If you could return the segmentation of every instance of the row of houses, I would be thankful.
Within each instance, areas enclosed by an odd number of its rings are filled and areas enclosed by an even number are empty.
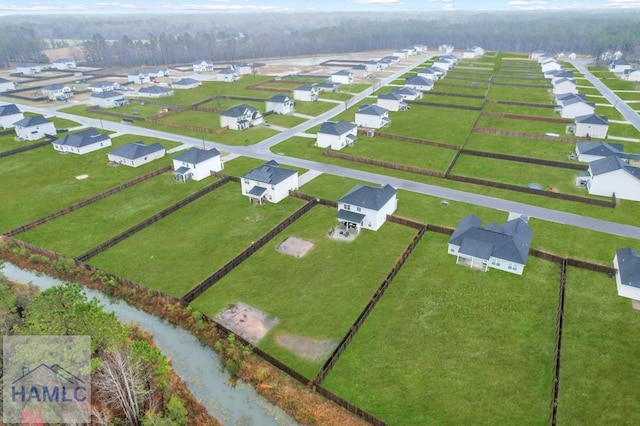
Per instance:
[[[45,71],[54,70],[72,70],[76,68],[78,63],[73,59],[66,58],[62,58],[53,61],[49,64],[29,63],[17,63],[15,72],[25,75],[32,75],[39,74]]]
[[[0,105],[0,126],[4,129],[9,129],[13,128],[18,139],[24,141],[34,141],[49,136],[54,136],[57,132],[54,123],[41,115],[29,116],[25,117],[22,111],[14,104]]]

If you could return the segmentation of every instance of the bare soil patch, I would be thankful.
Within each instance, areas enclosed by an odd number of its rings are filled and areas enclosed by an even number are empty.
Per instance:
[[[335,342],[330,339],[314,339],[303,336],[288,334],[278,334],[276,337],[277,344],[291,351],[301,357],[310,361],[318,361],[331,352],[335,346]]]
[[[289,237],[283,242],[277,246],[276,250],[281,253],[298,258],[305,256],[313,247],[315,243],[296,237]]]
[[[265,313],[258,309],[249,305],[238,302],[231,305],[215,317],[215,321],[242,337],[250,343],[254,345],[258,343],[267,333],[271,328],[278,324],[279,319],[274,317],[270,317]]]

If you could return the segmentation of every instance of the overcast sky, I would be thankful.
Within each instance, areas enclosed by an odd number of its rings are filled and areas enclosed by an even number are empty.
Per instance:
[[[0,14],[25,13],[68,13],[91,12],[114,13],[132,12],[203,11],[235,11],[239,12],[282,11],[414,11],[442,10],[516,10],[615,9],[640,9],[640,0],[182,0],[145,0],[116,2],[91,0],[87,1],[62,0],[24,1],[0,1]]]

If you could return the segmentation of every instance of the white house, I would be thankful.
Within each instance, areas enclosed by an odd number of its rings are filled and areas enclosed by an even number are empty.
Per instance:
[[[466,59],[470,59],[475,58],[475,54],[473,50],[471,49],[465,49],[463,52],[463,58]]]
[[[388,66],[394,65],[398,63],[400,59],[398,56],[392,55],[391,55],[381,58],[380,62],[385,62],[389,65]]]
[[[541,63],[541,70],[544,75],[545,73],[545,78],[548,72],[556,70],[561,70],[562,68],[560,64],[552,58],[548,58],[548,59]]]
[[[576,142],[576,152],[579,162],[591,162],[612,156],[619,156],[623,154],[623,144],[610,143],[597,141]]]
[[[551,82],[553,85],[553,94],[575,93],[579,93],[578,92],[575,80],[566,78],[561,78]]]
[[[200,60],[193,63],[193,73],[212,72],[214,69],[214,65],[212,61],[202,60]]]
[[[24,115],[20,110],[15,104],[5,104],[0,106],[0,127],[5,129],[14,127],[14,123],[24,119]]]
[[[152,77],[148,73],[138,70],[132,72],[127,75],[127,81],[137,84],[151,83]]]
[[[313,86],[319,91],[317,92],[329,92],[333,93],[341,91],[340,90],[340,84],[338,83],[333,82],[329,81],[325,81],[325,82],[318,83]]]
[[[432,80],[423,77],[415,76],[410,77],[406,77],[404,87],[412,88],[418,91],[424,92],[432,90],[434,84]]]
[[[457,257],[457,264],[466,266],[486,272],[490,268],[501,270],[515,274],[522,275],[527,262],[532,236],[532,230],[522,217],[513,219],[502,224],[491,223],[482,228],[480,219],[476,215],[472,214],[461,219],[448,242],[448,253]]]
[[[636,310],[640,310],[640,255],[632,248],[628,247],[626,248],[617,249],[613,261],[613,266],[616,271],[616,282],[617,292],[619,296],[631,299],[632,303],[632,308]]]
[[[569,70],[554,70],[547,73],[552,76],[551,77],[551,81],[552,85],[555,84],[559,80],[563,79],[567,79],[574,80],[574,76],[573,71]]]
[[[175,89],[191,89],[196,88],[202,85],[201,81],[191,78],[181,78],[171,83],[171,87]]]
[[[352,72],[354,77],[357,78],[365,78],[369,76],[369,72],[364,64],[360,64],[351,68],[351,72]]]
[[[153,98],[163,97],[168,96],[172,96],[174,93],[174,91],[166,87],[155,85],[151,86],[145,87],[138,89],[137,94],[139,96]]]
[[[438,51],[441,53],[449,54],[453,53],[454,49],[454,47],[453,45],[443,44],[438,47]]]
[[[404,97],[396,91],[392,91],[385,94],[381,94],[377,96],[376,105],[383,108],[387,109],[389,111],[404,111],[410,109],[405,101],[404,103]]]
[[[75,60],[66,58],[61,58],[63,59],[58,59],[53,61],[50,66],[55,69],[60,70],[62,70],[75,69],[77,65]]]
[[[89,90],[95,93],[95,92],[99,92],[112,91],[120,89],[120,84],[116,82],[104,81],[97,81],[92,83],[88,86]]]
[[[401,49],[397,50],[395,50],[392,54],[397,57],[401,59],[405,59],[408,55],[408,54],[405,50]]]
[[[589,179],[586,184],[589,194],[610,197],[615,194],[616,198],[636,201],[640,201],[640,162],[627,159],[614,155],[589,163]]]
[[[609,71],[622,74],[623,73],[627,70],[631,69],[632,67],[630,63],[624,60],[617,60],[612,62],[611,62],[608,67]]]
[[[55,83],[56,84],[44,85],[41,89],[43,95],[51,100],[66,100],[73,96],[73,92],[71,88],[63,84]]]
[[[556,55],[558,58],[565,59],[575,59],[577,58],[577,54],[575,52],[569,51],[564,51],[560,52]]]
[[[216,75],[217,81],[231,82],[235,82],[236,81],[240,78],[237,71],[231,68],[227,68],[220,70]]]
[[[452,59],[448,58],[441,57],[441,58],[436,60],[433,62],[433,66],[437,67],[446,71],[449,71],[455,64],[455,63]]]
[[[89,98],[89,104],[95,106],[102,108],[111,108],[120,107],[128,104],[128,100],[125,99],[123,94],[118,92],[112,91],[102,91],[100,92],[96,92],[91,94]]]
[[[304,85],[294,89],[293,95],[295,100],[304,101],[309,101],[313,102],[318,100],[318,91],[317,87],[310,85]]]
[[[37,115],[35,116],[29,116],[13,123],[17,137],[22,140],[27,140],[31,141],[40,139],[46,136],[52,136],[56,134],[56,129],[53,122],[49,121],[41,115]]]
[[[536,60],[542,56],[546,55],[546,52],[545,52],[541,50],[536,50],[531,53],[529,57],[532,59],[536,59]]]
[[[42,70],[43,66],[41,64],[29,63],[20,63],[16,64],[16,73],[21,73],[25,75],[29,75],[38,74],[42,72]]]
[[[463,58],[475,58],[482,57],[485,53],[484,49],[478,46],[474,46],[465,50],[463,53]]]
[[[167,69],[154,68],[150,68],[148,69],[143,71],[144,74],[148,75],[151,80],[152,80],[156,78],[168,77],[170,75],[170,71]]]
[[[287,197],[290,190],[298,190],[298,171],[283,168],[282,169],[276,161],[272,160],[241,176],[241,188],[242,194],[248,197],[251,202],[256,202],[260,204],[267,202],[277,203]]]
[[[640,81],[640,68],[632,69],[634,68],[626,70],[625,70],[621,76],[621,79],[629,81],[637,82]],[[0,91],[2,91],[1,87]]]
[[[562,118],[574,118],[580,116],[595,114],[595,104],[587,102],[584,96],[576,94],[569,93],[556,96],[556,101],[559,106],[559,111]]]
[[[11,91],[16,89],[15,84],[15,83],[9,80],[2,78],[0,78],[0,93],[2,92]]]
[[[410,87],[404,87],[394,90],[394,93],[400,94],[403,98],[403,99],[407,101],[411,101],[419,99],[422,99],[423,95],[423,92],[414,89]]]
[[[374,104],[375,105],[361,105],[355,115],[355,122],[357,126],[368,128],[379,129],[391,123],[388,115],[389,111],[384,108]]]
[[[218,172],[222,170],[221,156],[218,150],[214,148],[207,150],[200,149],[195,147],[192,147],[187,150],[173,159],[174,177],[178,182],[185,182],[191,179],[197,181],[199,181],[211,176],[211,172]]]
[[[357,140],[357,126],[356,124],[344,121],[337,122],[324,122],[317,134],[316,139],[316,146],[322,148],[326,148],[328,147],[333,150],[339,150],[346,146],[352,145]]]
[[[263,115],[255,108],[246,104],[240,104],[242,105],[235,106],[220,114],[220,125],[222,128],[227,127],[232,130],[244,130],[250,127],[257,126],[263,123]]]
[[[338,209],[337,220],[344,228],[358,232],[363,228],[377,231],[386,221],[387,215],[392,215],[397,208],[397,190],[392,186],[387,184],[377,188],[365,185],[358,184],[338,200]]]
[[[573,126],[573,131],[574,135],[579,137],[600,138],[606,138],[609,126],[607,117],[593,114],[581,116],[575,117],[575,122]]]
[[[371,73],[375,73],[376,72],[381,71],[382,67],[381,63],[379,61],[375,60],[370,60],[363,63],[363,64],[367,72]]]
[[[253,65],[249,63],[242,62],[237,64],[236,65],[235,63],[234,68],[240,76],[244,75],[248,75],[253,73],[254,67]]]
[[[288,96],[283,94],[279,94],[273,96],[265,101],[266,107],[266,112],[272,112],[276,114],[291,114],[294,110],[294,101]]]
[[[108,134],[101,134],[95,128],[90,128],[76,133],[68,134],[52,142],[53,148],[57,151],[64,153],[72,153],[80,155],[95,151],[112,145],[111,139]]]
[[[425,68],[418,71],[417,75],[421,77],[426,78],[433,80],[437,80],[445,76],[445,71],[439,68],[435,67],[427,67],[429,68]]]
[[[137,167],[163,157],[165,156],[166,151],[163,145],[159,143],[155,143],[148,145],[140,141],[138,142],[130,143],[123,145],[108,153],[108,160],[113,163],[126,165],[133,167]]]

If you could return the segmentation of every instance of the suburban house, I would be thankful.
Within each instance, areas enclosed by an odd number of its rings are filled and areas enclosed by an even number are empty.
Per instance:
[[[369,76],[369,72],[364,64],[360,64],[351,68],[351,72],[352,72],[354,77],[359,78],[365,78]]]
[[[294,110],[294,101],[288,96],[284,94],[279,94],[273,96],[265,101],[266,107],[266,112],[272,112],[276,114],[291,114]]]
[[[546,60],[541,63],[541,70],[544,75],[545,73],[545,78],[550,78],[552,77],[547,77],[547,73],[551,71],[557,70],[561,70],[562,68],[560,64],[554,59],[550,58],[547,58]]]
[[[137,70],[128,74],[127,77],[128,82],[133,82],[131,83],[139,84],[150,83],[153,77],[149,75],[149,74],[139,70]]]
[[[237,71],[231,68],[227,68],[220,70],[216,75],[217,81],[231,82],[235,82],[236,81],[240,78]]]
[[[569,93],[557,96],[556,100],[559,106],[559,111],[562,118],[574,118],[581,116],[594,114],[595,110],[595,104],[587,102],[584,96]]]
[[[630,63],[624,60],[618,60],[611,62],[608,67],[609,72],[618,73],[622,74],[623,73],[627,70],[631,69],[632,67]]]
[[[403,97],[404,100],[409,101],[420,99],[423,97],[423,93],[410,87],[406,87],[399,88],[393,91],[396,93],[399,94]]]
[[[174,89],[191,89],[196,88],[202,85],[201,81],[191,78],[185,77],[187,78],[182,78],[177,80],[170,83],[170,87]]]
[[[606,138],[609,126],[607,117],[593,114],[581,116],[575,117],[575,123],[569,126],[573,134],[578,137],[599,138]]]
[[[453,59],[447,58],[441,55],[440,59],[438,59],[433,62],[433,66],[437,67],[443,70],[448,71],[456,64]]]
[[[553,94],[575,93],[579,93],[578,92],[575,80],[567,78],[561,78],[552,82],[553,86]]]
[[[193,73],[212,72],[214,69],[214,65],[212,61],[202,60],[193,63]]]
[[[229,109],[220,114],[220,125],[222,128],[227,127],[232,130],[244,130],[250,127],[257,126],[263,123],[263,115],[255,108],[246,104],[242,104],[237,106],[236,106]]]
[[[298,190],[298,171],[282,168],[276,161],[272,160],[241,176],[241,190],[243,195],[248,196],[251,202],[256,202],[260,204],[267,202],[277,203],[287,197],[290,190]]]
[[[191,147],[184,152],[173,159],[174,177],[178,182],[184,182],[191,180],[199,181],[211,176],[211,172],[218,172],[222,170],[221,156],[218,150],[214,148],[207,150],[200,149],[195,147]]]
[[[92,92],[99,92],[112,91],[120,89],[120,84],[116,82],[104,81],[98,81],[90,84],[88,87]]]
[[[43,65],[39,64],[31,63],[19,63],[17,64],[16,65],[16,73],[21,73],[25,75],[29,75],[38,74],[42,72]]]
[[[370,60],[363,63],[363,64],[367,72],[372,73],[376,72],[381,71],[382,67],[381,63],[379,61],[375,60]]]
[[[341,226],[348,230],[352,230],[358,233],[363,228],[377,231],[385,222],[388,215],[392,215],[397,208],[397,190],[389,184],[378,187],[374,187],[358,184],[338,200],[338,210],[337,219]]]
[[[546,53],[544,51],[540,50],[536,50],[531,53],[529,57],[532,59],[536,59],[536,60],[542,56],[546,55]]]
[[[174,91],[166,87],[154,85],[152,86],[145,87],[138,89],[137,94],[139,96],[156,98],[161,97],[170,96],[174,94]]]
[[[474,51],[471,49],[465,49],[463,52],[463,58],[466,59],[471,59],[476,57]]]
[[[73,92],[71,88],[63,84],[55,83],[57,84],[46,85],[41,88],[42,94],[46,97],[51,100],[66,100],[73,96]]]
[[[410,77],[406,77],[404,87],[412,88],[418,91],[424,92],[432,90],[434,84],[432,80],[423,77],[415,76]]]
[[[152,80],[156,78],[168,77],[170,75],[170,71],[168,69],[150,68],[151,69],[144,70],[143,73],[147,74],[150,78]]]
[[[338,83],[333,82],[329,81],[325,81],[314,85],[317,88],[318,92],[327,92],[332,93],[339,92],[340,90],[340,84]]]
[[[640,201],[640,156],[629,156],[626,158],[616,155],[612,155],[601,159],[590,162],[588,171],[589,177],[586,184],[589,194],[610,197],[614,195],[618,199],[623,199],[636,201]]]
[[[376,129],[381,128],[391,123],[388,115],[389,111],[384,108],[374,104],[375,105],[361,105],[355,115],[355,122],[357,126]]]
[[[437,80],[445,76],[446,71],[440,68],[436,67],[429,67],[419,70],[417,73],[418,76],[426,78],[433,80]]]
[[[77,65],[75,60],[66,58],[62,58],[64,59],[59,59],[55,60],[51,63],[50,67],[55,69],[58,70],[62,70],[75,69]]]
[[[344,121],[337,122],[324,122],[317,134],[316,139],[316,145],[321,148],[326,148],[328,147],[333,150],[339,150],[346,146],[352,145],[357,140],[357,126],[356,124]]]
[[[486,272],[490,267],[515,274],[521,275],[526,265],[532,237],[532,230],[524,218],[520,217],[500,224],[494,222],[482,227],[480,219],[476,215],[472,214],[461,219],[448,242],[448,253],[457,257],[457,264],[466,266]]]
[[[631,299],[633,309],[640,310],[640,255],[632,248],[628,247],[626,248],[617,249],[613,261],[613,266],[616,271],[616,282],[617,292],[619,296]]]
[[[40,139],[46,136],[52,136],[56,134],[56,129],[53,122],[49,121],[41,115],[37,115],[35,116],[30,116],[13,123],[17,137],[22,140],[27,140],[31,141]]]
[[[118,92],[112,91],[102,91],[100,92],[95,92],[90,95],[89,102],[91,105],[96,106],[102,108],[111,108],[120,107],[128,104],[128,100],[125,99],[123,94]]]
[[[408,55],[408,54],[405,50],[401,49],[397,50],[394,50],[393,55],[401,59],[405,59]]]
[[[556,55],[558,58],[565,59],[575,59],[577,58],[577,54],[575,52],[569,51],[564,51],[560,52]]]
[[[381,94],[377,96],[376,105],[383,108],[387,109],[389,111],[404,111],[410,109],[405,101],[404,103],[404,97],[396,91],[392,91],[385,94]]]
[[[382,58],[381,59],[382,62],[386,62],[388,65],[389,66],[393,65],[399,62],[400,58],[397,56],[393,55],[389,55]]]
[[[449,54],[453,53],[454,49],[454,47],[453,45],[443,44],[438,47],[438,51],[441,53]]]
[[[484,49],[478,46],[475,46],[465,50],[463,53],[463,58],[475,58],[482,57],[485,53]]]
[[[252,74],[254,69],[254,65],[249,63],[242,62],[234,65],[234,69],[238,72],[239,75],[247,75]]]
[[[53,148],[62,153],[72,153],[81,155],[101,149],[112,145],[111,139],[108,134],[101,134],[95,128],[90,128],[76,133],[68,134],[52,142]]]
[[[295,88],[293,94],[294,100],[305,101],[318,101],[318,91],[317,87],[310,85],[304,85],[299,87]]]
[[[631,68],[624,71],[625,72],[621,75],[621,79],[629,81],[637,82],[640,81],[640,68],[636,68],[636,69]],[[0,86],[0,91],[2,91],[1,87],[1,83]]]
[[[15,83],[9,80],[2,78],[0,78],[0,93],[2,92],[11,91],[16,89]]]
[[[550,76],[552,84],[555,84],[557,80],[563,79],[564,78],[574,80],[574,75],[573,71],[561,69],[562,70],[554,70],[547,73]]]
[[[0,127],[5,129],[14,127],[14,123],[24,119],[24,115],[20,110],[15,104],[5,104],[0,106]]]
[[[121,164],[133,167],[137,167],[163,157],[165,156],[166,151],[163,145],[159,143],[155,143],[148,145],[140,141],[138,142],[130,143],[123,145],[108,153],[108,161],[117,164]]]
[[[589,141],[585,142],[576,142],[576,152],[579,162],[590,162],[602,159],[606,157],[623,155],[623,144],[610,143],[598,141]]]

